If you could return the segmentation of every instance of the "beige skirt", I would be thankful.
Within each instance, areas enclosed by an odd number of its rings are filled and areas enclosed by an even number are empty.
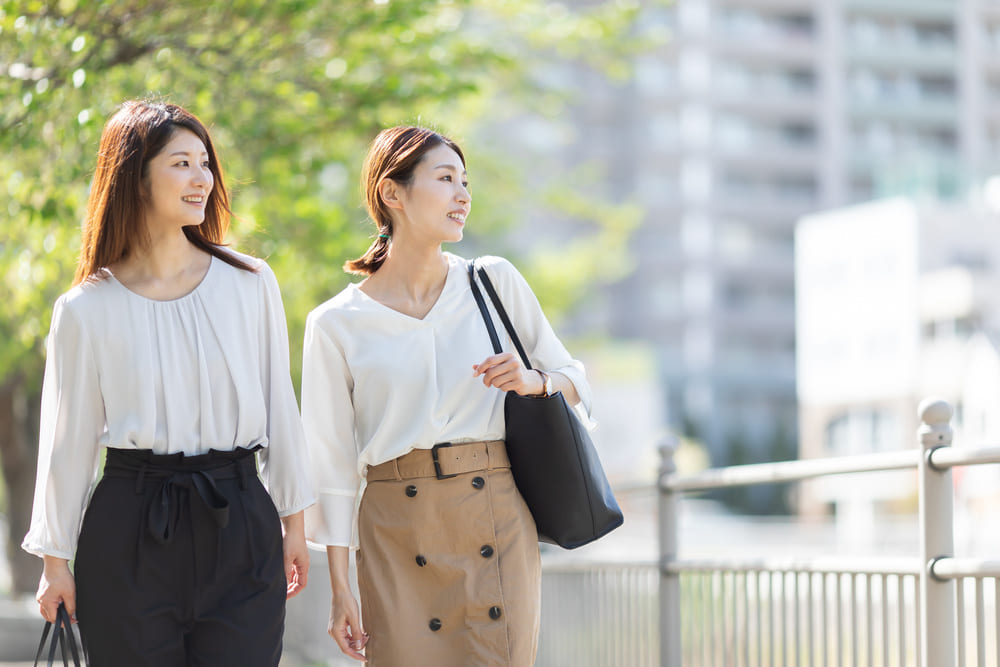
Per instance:
[[[534,664],[540,617],[540,561],[535,524],[513,481],[503,441],[493,441],[415,450],[392,461],[368,468],[368,483],[359,509],[358,575],[364,628],[371,635],[365,652],[371,667],[455,667],[488,666],[529,667]]]

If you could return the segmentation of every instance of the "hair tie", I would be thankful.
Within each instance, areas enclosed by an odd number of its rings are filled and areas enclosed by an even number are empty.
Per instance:
[[[390,237],[390,235],[385,233],[381,233],[377,236],[380,238],[385,239],[389,239]]]

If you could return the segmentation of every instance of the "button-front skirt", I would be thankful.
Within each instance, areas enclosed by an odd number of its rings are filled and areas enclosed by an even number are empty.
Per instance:
[[[395,460],[369,469],[369,480],[360,505],[358,571],[364,628],[371,635],[365,652],[372,667],[450,667],[491,666],[530,667],[535,660],[540,612],[540,562],[535,524],[513,481],[502,441],[439,449],[441,461],[438,471],[449,474],[449,458],[462,464],[453,469],[469,471],[439,480],[429,450],[416,450]]]

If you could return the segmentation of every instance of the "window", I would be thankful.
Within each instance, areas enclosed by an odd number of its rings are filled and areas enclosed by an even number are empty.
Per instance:
[[[825,446],[827,455],[840,456],[874,452],[897,450],[909,445],[902,436],[901,424],[897,415],[887,410],[859,408],[839,416],[829,422],[825,430]]]

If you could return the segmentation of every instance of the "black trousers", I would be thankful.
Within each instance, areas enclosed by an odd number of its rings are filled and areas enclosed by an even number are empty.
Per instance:
[[[108,449],[105,469],[84,516],[76,555],[77,617],[90,667],[277,667],[281,653],[286,591],[280,523],[275,507],[257,476],[253,452],[245,449],[194,456],[158,455],[142,450]]]

